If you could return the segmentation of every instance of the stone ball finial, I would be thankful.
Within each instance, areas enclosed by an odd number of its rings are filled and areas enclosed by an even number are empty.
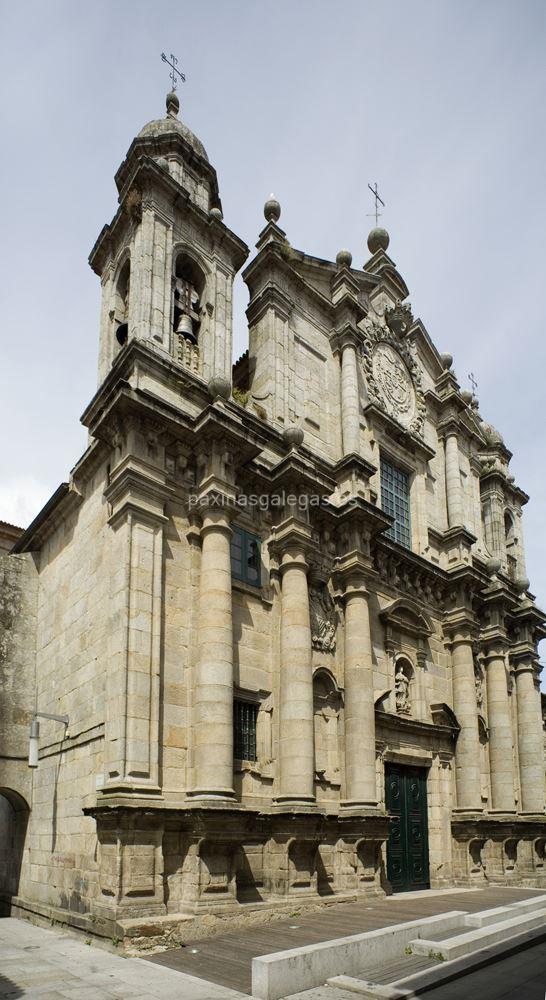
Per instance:
[[[230,398],[231,392],[231,384],[228,379],[221,375],[216,375],[209,380],[207,388],[213,401],[219,398],[227,400]]]
[[[166,105],[167,115],[171,117],[177,117],[180,108],[180,104],[178,96],[175,91],[172,91],[167,94],[166,101]]]
[[[471,391],[465,389],[460,392],[461,398],[466,405],[470,405],[472,401],[473,396]]]
[[[375,254],[378,250],[382,250],[386,251],[390,242],[390,238],[388,233],[383,227],[376,227],[371,230],[368,236],[367,245],[370,253]]]
[[[453,362],[453,356],[448,353],[444,353],[440,355],[440,360],[444,370],[448,370],[452,368]]]
[[[351,252],[347,249],[343,249],[338,252],[336,258],[336,263],[339,268],[344,267],[350,268],[352,264],[352,256]]]
[[[297,448],[303,443],[304,437],[304,432],[303,428],[297,425],[293,425],[284,429],[283,434],[283,439],[286,445],[290,448]]]
[[[491,557],[487,562],[486,567],[487,571],[491,577],[495,577],[501,568],[502,564],[498,558]]]
[[[517,578],[514,582],[515,587],[520,594],[525,593],[529,589],[530,583],[529,579],[524,576]]]
[[[216,206],[211,208],[209,212],[209,216],[213,219],[220,221],[223,219],[223,214],[220,208]]]
[[[264,214],[266,221],[275,223],[279,220],[281,213],[281,205],[272,193],[264,204]]]

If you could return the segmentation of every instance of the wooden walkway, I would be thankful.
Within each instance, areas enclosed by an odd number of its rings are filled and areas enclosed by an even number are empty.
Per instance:
[[[150,957],[149,961],[199,977],[210,982],[249,994],[251,990],[251,960],[258,956],[363,932],[377,928],[453,910],[478,911],[528,898],[545,890],[491,887],[479,890],[441,891],[434,890],[421,894],[405,894],[353,903],[330,904],[322,911],[300,917],[296,915],[279,921],[240,929],[211,938],[188,943],[184,946]]]

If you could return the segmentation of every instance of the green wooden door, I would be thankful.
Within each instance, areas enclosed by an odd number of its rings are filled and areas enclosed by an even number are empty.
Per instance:
[[[427,820],[426,770],[422,768],[406,767],[401,765],[387,764],[385,774],[386,796],[386,808],[391,817],[389,837],[387,845],[387,875],[394,892],[429,888],[428,828]]]

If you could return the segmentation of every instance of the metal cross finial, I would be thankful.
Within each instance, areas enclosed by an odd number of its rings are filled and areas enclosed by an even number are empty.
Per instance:
[[[381,214],[378,208],[378,202],[385,208],[385,203],[379,195],[378,190],[377,182],[375,182],[375,186],[373,188],[368,182],[368,187],[374,196],[375,202],[375,208],[373,213],[366,213],[370,216],[374,214],[376,227],[378,226],[378,220]]]
[[[161,59],[171,67],[170,77],[172,82],[172,90],[176,91],[177,81],[176,76],[177,74],[184,83],[185,81],[185,74],[177,68],[178,59],[171,52],[171,61],[169,61],[164,53],[161,53]]]
[[[478,384],[473,372],[471,372],[468,376],[470,384],[471,384],[473,393],[475,394],[478,386]]]

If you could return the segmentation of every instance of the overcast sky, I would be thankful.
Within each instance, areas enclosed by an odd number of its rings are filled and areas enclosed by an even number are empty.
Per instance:
[[[546,605],[544,382],[546,354],[545,245],[546,171],[546,3],[542,0],[400,0],[273,0],[253,0],[38,2],[3,0],[1,43],[2,191],[0,421],[1,432],[0,517],[25,526],[69,471],[86,445],[79,417],[96,388],[100,284],[86,262],[96,236],[116,210],[115,172],[135,134],[148,119],[162,116],[169,78],[159,53],[176,53],[188,80],[181,88],[182,117],[202,140],[218,173],[225,222],[253,248],[263,224],[263,201],[273,190],[282,204],[281,224],[293,246],[332,260],[341,246],[350,248],[355,267],[364,262],[372,205],[367,183],[377,181],[387,206],[382,221],[392,235],[389,251],[409,286],[414,315],[421,317],[439,350],[452,352],[461,386],[468,388],[468,372],[475,372],[482,415],[500,429],[514,454],[512,469],[519,485],[531,495],[525,518],[529,576],[540,603]],[[236,355],[246,348],[245,290],[239,278],[235,326]]]

